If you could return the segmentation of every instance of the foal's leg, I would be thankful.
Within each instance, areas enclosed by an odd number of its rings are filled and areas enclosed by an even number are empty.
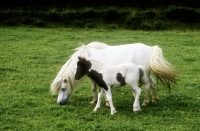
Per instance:
[[[89,103],[94,104],[97,102],[97,96],[98,98],[97,93],[97,88],[96,83],[92,80],[91,79],[91,83],[93,94],[93,100]]]
[[[102,88],[98,95],[98,99],[95,107],[93,111],[97,111],[98,109],[99,108],[100,108],[101,103],[101,99],[103,95],[104,91],[103,93],[103,89]]]
[[[131,90],[135,98],[133,106],[133,109],[134,113],[137,113],[141,111],[140,107],[139,98],[142,90],[136,85],[135,85],[131,87]]]
[[[103,93],[105,100],[107,108],[108,107],[110,107],[110,105],[107,99],[105,91],[103,89]]]
[[[97,96],[98,98],[97,91],[97,84],[92,80],[91,79],[91,83],[93,94],[93,100],[89,103],[93,104],[97,103]],[[104,90],[103,93],[106,103],[106,106],[110,107],[108,106],[110,106],[107,100],[106,95]]]
[[[109,103],[111,109],[111,113],[112,115],[116,113],[118,111],[116,111],[114,106],[113,103],[112,99],[112,95],[110,87],[109,86],[107,91],[105,91],[107,99],[107,100]]]
[[[155,102],[159,101],[159,97],[157,96],[156,89],[155,82],[151,76],[150,77],[150,81],[152,92],[152,101]]]

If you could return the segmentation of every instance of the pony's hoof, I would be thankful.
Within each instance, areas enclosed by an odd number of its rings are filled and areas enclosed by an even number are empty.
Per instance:
[[[156,103],[161,100],[157,97],[158,98],[153,98],[152,101],[154,103]]]
[[[147,106],[149,103],[150,102],[143,102],[142,106]]]

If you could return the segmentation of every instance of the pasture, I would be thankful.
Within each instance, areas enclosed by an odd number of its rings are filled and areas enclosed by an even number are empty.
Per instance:
[[[164,31],[139,31],[121,30],[89,29],[41,28],[16,27],[1,27],[0,30],[0,118],[0,130],[34,130],[51,131],[96,130],[113,130],[126,131],[130,130],[145,131],[186,131],[191,130],[196,131],[200,130],[200,76],[200,63],[199,59],[200,55],[200,32],[189,30],[180,31],[176,30]],[[88,78],[84,79],[77,87],[67,105],[59,106],[56,104],[57,96],[52,96],[49,91],[51,83],[62,66],[73,53],[75,48],[81,43],[87,44],[92,41],[98,41],[107,43],[111,45],[115,45],[140,42],[151,46],[158,45],[163,49],[163,53],[166,59],[180,71],[178,84],[172,86],[170,93],[167,88],[158,83],[157,84],[158,95],[161,100],[157,103],[151,103],[145,107],[141,107],[142,112],[138,114],[134,114],[132,110],[133,96],[128,86],[112,90],[113,97],[113,101],[117,111],[116,115],[110,115],[110,109],[105,106],[105,101],[102,101],[102,106],[97,112],[93,112],[95,105],[89,104],[92,99],[92,94],[90,82]],[[140,99],[141,104],[144,96],[144,90],[143,89]]]

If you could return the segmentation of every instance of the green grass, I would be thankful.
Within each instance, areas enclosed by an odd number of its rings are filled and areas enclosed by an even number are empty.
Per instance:
[[[58,28],[50,29],[19,27],[13,27],[11,28],[0,28],[0,110],[0,130],[42,130],[46,131],[71,130],[113,130],[162,131],[170,130],[179,131],[186,131],[191,130],[196,131],[200,130],[199,102],[200,100],[200,69],[199,65],[200,49],[200,32],[191,30],[183,31],[174,30],[170,31],[162,31],[156,32],[120,30],[90,29],[72,29]],[[68,59],[71,54],[73,54],[75,48],[81,43],[87,44],[92,41],[99,41],[107,43],[111,45],[140,42],[150,45],[158,45],[163,49],[164,55],[180,72],[178,84],[172,87],[171,93],[168,92],[168,89],[160,84],[157,87],[159,96],[161,100],[157,103],[151,103],[146,107],[141,107],[142,111],[140,114],[134,114],[132,110],[133,97],[128,87],[120,88],[113,90],[113,98],[114,104],[117,110],[117,114],[110,116],[110,109],[106,107],[104,102],[98,112],[93,112],[94,105],[88,104],[92,99],[92,93],[89,80],[87,78],[79,84],[76,89],[68,104],[64,106],[59,106],[56,104],[57,96],[52,96],[49,91],[49,86],[62,66]],[[144,90],[140,98],[141,104],[144,97]]]

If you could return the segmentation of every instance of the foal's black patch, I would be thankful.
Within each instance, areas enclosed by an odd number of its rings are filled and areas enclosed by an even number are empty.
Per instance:
[[[91,71],[87,73],[88,77],[89,77],[97,83],[99,87],[104,88],[107,92],[108,88],[106,84],[103,79],[103,75],[102,74],[97,72],[98,71],[92,70]]]
[[[103,79],[103,75],[94,70],[89,71],[89,69],[90,69],[92,65],[90,61],[88,61],[84,58],[78,57],[79,61],[77,63],[77,70],[75,75],[75,79],[77,80],[84,76],[86,73],[88,76],[88,77],[95,81],[98,85],[99,87],[104,88],[107,92],[108,88],[106,84]]]
[[[124,78],[121,73],[117,73],[117,74],[116,78],[119,83],[120,81],[120,86],[124,86],[126,84],[125,80],[125,76]]]
[[[77,67],[75,75],[75,80],[79,80],[80,79],[85,75],[86,75],[88,70],[91,68],[91,62],[86,60],[85,58],[78,57],[79,61],[77,63]]]
[[[86,70],[90,69],[92,64],[90,64],[92,63],[84,58],[78,57],[79,61],[78,60],[77,65],[79,65],[83,66]]]

